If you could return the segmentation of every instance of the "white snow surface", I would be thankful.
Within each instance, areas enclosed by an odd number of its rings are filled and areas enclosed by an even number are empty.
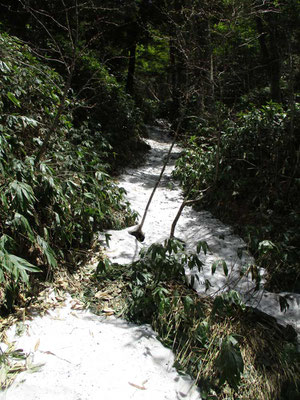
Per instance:
[[[224,290],[233,289],[238,291],[242,296],[247,304],[257,308],[276,318],[278,322],[284,325],[292,325],[300,335],[300,294],[294,293],[270,293],[263,289],[255,291],[255,284],[249,277],[244,276],[241,280],[240,271],[249,267],[254,261],[247,251],[245,242],[233,233],[231,228],[225,225],[210,213],[206,211],[197,212],[191,207],[185,207],[176,227],[175,236],[186,242],[188,252],[195,252],[198,241],[206,241],[211,251],[206,255],[202,254],[201,259],[204,264],[203,272],[187,271],[188,281],[191,274],[198,274],[199,281],[195,280],[194,288],[199,293],[204,293],[214,295]],[[182,151],[180,147],[175,145],[172,152],[172,156],[163,176],[162,181],[155,194],[149,209],[143,229],[145,236],[145,241],[141,243],[128,233],[132,228],[119,231],[109,231],[111,238],[107,253],[112,261],[120,264],[129,263],[137,259],[140,249],[155,242],[161,242],[169,237],[172,223],[183,200],[183,194],[177,182],[172,179],[172,173],[176,160]],[[132,207],[142,216],[145,206],[160,172],[172,140],[167,129],[152,127],[149,131],[149,137],[147,141],[151,148],[149,155],[145,163],[140,168],[127,170],[119,179],[120,186],[124,187]],[[226,278],[221,265],[213,276],[211,272],[212,263],[219,260],[224,260],[228,267],[229,272]],[[280,311],[279,296],[285,297],[290,307],[285,311]],[[205,292],[205,279],[207,278],[213,286]],[[242,257],[238,256],[242,251]],[[263,283],[263,271],[261,271]]]
[[[22,372],[11,387],[0,394],[0,400],[114,400],[119,399],[132,400],[166,400],[185,399],[196,400],[201,399],[200,393],[189,377],[180,376],[173,366],[174,360],[174,354],[159,342],[150,326],[146,325],[138,326],[113,317],[106,318],[97,316],[87,311],[72,310],[72,299],[68,298],[64,307],[55,309],[48,315],[44,317],[35,317],[32,321],[26,322],[26,333],[19,338],[15,335],[15,327],[9,331],[9,338],[17,341],[17,347],[23,349],[27,354],[31,354],[33,365],[42,364],[38,371],[34,373]]]
[[[147,325],[138,326],[113,317],[99,317],[88,311],[75,310],[72,298],[68,297],[65,306],[56,308],[44,317],[36,316],[30,321],[25,322],[25,332],[19,337],[16,333],[16,325],[8,331],[8,340],[15,343],[15,347],[30,355],[32,364],[41,365],[37,372],[31,373],[26,371],[18,375],[17,379],[9,389],[0,393],[0,400],[114,400],[118,399],[127,400],[154,400],[201,400],[200,392],[190,377],[179,375],[173,366],[174,362],[174,355],[171,350],[165,348],[157,338],[155,332]],[[126,239],[134,238],[126,231],[113,232],[117,238],[120,234],[118,246],[122,253],[127,253]],[[135,171],[134,180],[143,179],[142,168]],[[151,181],[145,180],[146,185],[152,186],[156,178],[155,170]],[[129,253],[136,250],[139,243],[134,240]],[[143,200],[147,201],[148,191],[139,193]],[[0,343],[1,350],[5,351],[6,347],[4,343]],[[149,164],[149,175],[153,172]],[[137,193],[141,189],[137,182]]]
[[[200,393],[189,377],[180,376],[173,367],[174,355],[157,340],[156,335],[148,325],[138,326],[113,317],[106,318],[97,316],[88,311],[72,310],[72,299],[68,298],[64,307],[55,309],[47,315],[42,317],[37,316],[25,323],[26,331],[21,337],[17,337],[14,326],[9,332],[9,339],[16,342],[16,346],[32,356],[32,364],[43,364],[38,372],[32,373],[25,372],[20,374],[11,388],[0,394],[0,400],[113,400],[121,398],[125,400],[152,400],[201,399]],[[208,212],[196,212],[190,207],[185,207],[176,229],[175,235],[186,242],[189,251],[194,251],[198,240],[206,241],[210,248],[210,253],[201,256],[204,263],[204,271],[199,276],[195,289],[200,293],[205,292],[204,280],[209,279],[212,285],[209,294],[213,295],[225,289],[232,288],[238,290],[248,303],[275,317],[282,325],[290,324],[300,333],[300,295],[289,293],[274,294],[262,290],[254,293],[254,283],[248,278],[240,279],[239,274],[240,269],[253,263],[252,257],[247,253],[245,243],[238,237],[233,234],[231,228],[223,224]],[[132,228],[116,231],[107,231],[111,235],[110,244],[107,253],[112,262],[127,264],[138,258],[139,250],[144,246],[148,246],[154,242],[161,242],[169,236],[172,222],[183,199],[179,185],[171,177],[175,162],[182,150],[176,145],[172,153],[172,157],[150,207],[143,230],[146,236],[144,243],[138,242],[129,232]],[[128,169],[119,179],[119,185],[125,188],[132,208],[142,214],[153,187],[160,172],[171,142],[167,130],[162,128],[150,128],[148,143],[152,146],[145,163],[137,169]],[[230,274],[226,277],[220,268],[212,277],[211,266],[215,260],[226,260]],[[287,297],[290,308],[285,312],[281,312],[278,301],[279,295]],[[242,249],[242,259],[237,256],[237,249]],[[187,271],[188,278],[196,271]],[[100,236],[99,240],[104,241],[104,236]]]

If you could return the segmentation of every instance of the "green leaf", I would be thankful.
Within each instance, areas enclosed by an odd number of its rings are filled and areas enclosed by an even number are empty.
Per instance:
[[[39,123],[38,121],[32,118],[30,118],[25,116],[21,116],[18,118],[20,118],[23,124],[24,128],[28,127],[26,126],[36,127]]]
[[[106,173],[102,171],[97,171],[95,174],[95,178],[99,181],[101,182],[106,180],[109,179],[109,175]]]
[[[61,226],[61,223],[59,215],[57,212],[54,212],[55,220],[57,226]]]
[[[276,246],[272,241],[268,240],[264,240],[260,242],[258,246],[259,251],[263,254],[265,254],[272,251],[276,250]]]
[[[243,250],[245,249],[242,248],[238,248],[237,250],[237,254],[240,260],[241,259],[242,259],[243,254]]]
[[[15,243],[13,239],[9,236],[5,234],[0,237],[0,250],[4,251],[8,251],[14,247]]]
[[[287,300],[286,296],[279,296],[280,311],[282,312],[286,312],[289,308],[289,304]]]
[[[109,242],[112,235],[107,233],[105,233],[105,238],[106,246],[109,247]]]
[[[8,190],[6,191],[7,195],[9,192],[12,196],[14,201],[17,208],[28,212],[28,208],[33,206],[34,203],[36,199],[35,198],[32,187],[26,183],[15,180],[14,181],[10,183]]]
[[[225,276],[228,276],[228,271],[227,262],[226,264],[225,260],[222,261],[223,269]]]
[[[8,92],[7,95],[7,96],[11,102],[18,106],[19,107],[21,107],[20,101],[18,100],[12,92]]]
[[[16,229],[19,229],[23,231],[27,236],[31,242],[35,242],[35,238],[33,232],[27,219],[24,215],[21,214],[16,212],[14,216],[13,225]]]
[[[52,267],[56,268],[57,267],[57,263],[56,258],[54,251],[51,247],[48,242],[38,235],[37,237],[37,241],[39,245],[41,250],[46,257],[47,259],[48,264]]]
[[[211,286],[212,288],[212,285],[208,279],[205,279],[205,288],[206,292]]]
[[[21,279],[24,283],[28,284],[28,276],[27,272],[40,272],[39,268],[30,263],[24,259],[9,253],[5,251],[0,250],[0,267],[8,272],[17,283]],[[3,273],[1,273],[2,279],[3,277]]]
[[[195,261],[198,268],[199,273],[203,267],[203,263],[195,254]]]
[[[169,290],[161,286],[157,286],[153,291],[153,295],[157,296],[161,299],[165,298],[166,295],[169,294]]]
[[[237,389],[239,383],[241,378],[241,374],[243,373],[244,365],[243,359],[239,347],[238,342],[233,335],[228,335],[227,337],[221,340],[220,351],[218,356],[216,360],[216,367],[220,375],[220,384],[223,384],[226,380],[230,386]]]
[[[40,269],[27,261],[24,259],[20,257],[13,255],[10,254],[9,256],[10,260],[15,264],[13,265],[18,265],[18,268],[23,269],[27,271],[34,272],[40,272]]]
[[[213,276],[216,271],[216,268],[218,263],[216,260],[212,265],[212,274]]]
[[[100,274],[105,272],[110,268],[111,264],[108,258],[104,258],[99,261],[96,268],[96,274]]]
[[[197,253],[200,253],[201,249],[202,249],[205,255],[206,255],[209,250],[209,247],[206,241],[199,241],[197,244]]]
[[[191,309],[194,305],[193,299],[189,296],[185,296],[183,300],[184,309],[186,313],[189,313]]]
[[[0,62],[0,68],[1,72],[7,73],[5,72],[10,72],[10,68],[9,67],[5,62],[1,61]]]

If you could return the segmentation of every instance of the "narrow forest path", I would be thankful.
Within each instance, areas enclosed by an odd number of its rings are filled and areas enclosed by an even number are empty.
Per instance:
[[[114,400],[118,399],[169,400],[181,399],[192,400],[202,399],[200,393],[188,376],[179,375],[173,366],[174,358],[172,351],[164,347],[157,338],[153,330],[147,325],[139,326],[114,317],[99,317],[86,310],[80,310],[80,304],[69,295],[64,302],[52,291],[49,298],[55,308],[43,316],[33,315],[31,319],[14,325],[8,332],[8,341],[28,355],[27,371],[20,373],[11,387],[0,394],[0,400]],[[137,169],[134,176],[130,172],[128,176],[133,186],[135,181],[144,180],[142,169]],[[151,158],[145,166],[150,169],[146,185],[151,188],[156,178],[155,172],[151,178],[152,162]],[[157,159],[161,162],[164,155],[166,144],[162,144],[162,149],[157,148]],[[148,194],[146,190],[142,195],[139,211],[144,207],[143,201],[147,201]],[[133,238],[126,231],[114,232],[130,238]],[[127,244],[125,240],[123,248],[125,253]],[[164,209],[167,213],[168,203]],[[147,241],[152,240],[148,234]],[[5,344],[0,347],[5,349]],[[136,245],[134,240],[134,250]]]
[[[173,367],[174,355],[158,341],[152,329],[146,325],[138,326],[113,317],[103,318],[84,310],[77,310],[76,303],[68,296],[64,306],[55,308],[45,316],[34,316],[32,320],[23,322],[20,333],[20,326],[14,326],[8,334],[9,340],[16,342],[16,347],[24,350],[30,357],[32,365],[40,364],[38,370],[32,373],[26,371],[20,374],[10,389],[0,394],[0,400],[93,400],[138,399],[149,400],[200,399],[200,394],[189,377],[180,376]],[[293,325],[299,334],[300,322],[299,296],[291,294],[289,300],[290,307],[285,314],[281,312],[278,301],[278,295],[262,291],[254,294],[254,283],[247,279],[239,280],[239,270],[253,261],[247,253],[245,243],[232,233],[231,229],[217,220],[208,212],[196,212],[188,206],[180,218],[175,235],[186,241],[189,250],[193,251],[198,240],[207,241],[211,251],[203,257],[204,271],[196,288],[199,293],[205,290],[204,280],[209,279],[211,283],[210,294],[214,294],[226,287],[238,289],[242,294],[260,308],[277,318],[283,323]],[[125,230],[107,232],[111,235],[110,244],[107,253],[112,262],[129,263],[138,257],[138,253],[141,247],[163,240],[169,236],[172,222],[182,201],[182,193],[177,183],[172,180],[171,173],[181,149],[175,145],[172,158],[152,203],[144,227],[146,238],[142,245]],[[126,190],[132,208],[142,214],[146,203],[159,173],[171,142],[167,130],[160,128],[150,128],[148,142],[152,148],[144,164],[136,169],[129,169],[120,177],[119,182]],[[216,260],[225,260],[230,274],[226,277],[220,269],[211,277],[211,264]],[[242,257],[238,258],[238,250],[242,252]],[[57,302],[53,292],[53,303]]]
[[[300,331],[300,295],[293,293],[270,293],[263,289],[255,291],[256,283],[247,277],[240,278],[240,271],[248,268],[254,261],[247,251],[245,243],[237,236],[233,234],[232,229],[213,217],[211,213],[204,211],[198,212],[187,206],[183,211],[176,228],[175,236],[185,241],[189,251],[195,252],[198,241],[206,241],[210,249],[207,255],[202,254],[201,258],[204,265],[203,272],[199,276],[199,281],[195,280],[195,288],[200,294],[205,292],[205,280],[208,279],[212,285],[206,294],[214,295],[223,290],[235,289],[243,296],[247,304],[255,307],[274,317],[283,325],[292,325],[299,335]],[[131,228],[121,231],[108,231],[111,236],[110,245],[107,252],[111,260],[120,264],[129,263],[136,259],[141,248],[156,242],[160,242],[169,237],[172,223],[183,200],[183,194],[177,182],[173,180],[171,175],[176,160],[182,151],[180,147],[175,145],[172,154],[171,159],[149,209],[143,229],[145,236],[145,240],[142,245],[132,236],[127,233]],[[172,140],[166,129],[156,127],[149,130],[149,137],[147,141],[151,148],[149,155],[145,163],[140,168],[127,170],[119,179],[119,185],[125,188],[132,208],[142,215],[146,204],[160,171]],[[287,310],[281,312],[279,300],[280,296],[285,298],[289,306]],[[220,266],[212,276],[211,267],[214,262],[220,260]],[[224,260],[229,270],[228,277],[224,274],[222,266]],[[188,271],[187,276],[196,272]]]

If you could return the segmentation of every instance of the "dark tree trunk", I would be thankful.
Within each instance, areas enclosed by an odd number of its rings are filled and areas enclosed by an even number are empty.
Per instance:
[[[256,20],[256,25],[259,36],[258,37],[258,42],[259,40],[261,54],[263,65],[266,68],[268,64],[269,58],[269,54],[266,42],[266,32],[264,31],[263,24],[261,18],[257,17]]]
[[[129,49],[129,58],[128,69],[126,85],[126,92],[129,94],[133,96],[134,94],[134,78],[135,74],[136,58],[136,49],[137,45],[136,42],[133,42]]]
[[[276,32],[276,28],[271,26],[269,30],[269,50],[266,41],[266,32],[263,25],[261,18],[256,18],[256,24],[257,30],[259,34],[259,38],[258,38],[260,46],[263,66],[266,72],[270,85],[271,95],[271,99],[276,102],[281,102],[281,91],[280,87],[281,69],[281,61],[278,46],[278,36]]]
[[[172,99],[171,114],[171,118],[172,120],[176,119],[176,116],[178,116],[180,108],[180,93],[178,85],[178,76],[177,65],[176,50],[174,45],[174,41],[172,38],[169,45],[170,47],[170,60],[171,82],[171,93]]]
[[[270,76],[271,96],[272,100],[279,103],[282,100],[281,95],[280,83],[281,73],[281,63],[279,51],[277,43],[278,39],[278,35],[276,33],[276,28],[270,30],[270,55],[271,53],[269,69],[270,67]]]
[[[183,33],[179,28],[183,22],[182,14],[183,4],[183,0],[175,0],[172,11],[174,15],[170,27],[170,39],[169,43],[170,61],[171,85],[171,92],[172,100],[171,113],[172,127],[175,131],[178,122],[178,118],[181,113],[181,109],[183,101],[183,97],[185,92],[186,78],[186,71],[184,59],[182,52],[184,41]]]

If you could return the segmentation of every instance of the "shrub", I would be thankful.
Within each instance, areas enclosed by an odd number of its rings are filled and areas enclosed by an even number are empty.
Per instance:
[[[29,285],[28,272],[42,271],[44,276],[48,277],[68,259],[72,268],[76,262],[76,255],[81,254],[80,249],[91,245],[95,232],[112,227],[119,227],[134,219],[124,198],[124,190],[117,187],[107,173],[107,165],[103,160],[108,158],[111,147],[103,136],[100,125],[94,126],[83,120],[74,124],[73,105],[84,107],[84,103],[78,101],[70,96],[66,101],[65,111],[61,116],[57,128],[53,134],[44,160],[36,165],[35,158],[44,138],[47,128],[51,123],[57,111],[63,86],[63,80],[57,73],[33,57],[29,48],[17,39],[2,33],[0,37],[0,52],[4,61],[0,61],[0,78],[3,83],[0,90],[0,185],[1,189],[0,202],[0,288],[5,294],[7,308],[11,308],[16,298],[20,284]]]
[[[185,154],[178,160],[175,176],[179,178],[190,197],[196,198],[201,190],[211,187],[203,202],[207,207],[211,207],[218,216],[239,226],[239,231],[249,243],[253,253],[258,256],[262,265],[268,268],[272,283],[281,286],[286,282],[288,286],[299,279],[297,268],[299,257],[299,251],[296,244],[299,240],[298,222],[299,200],[299,182],[297,178],[299,170],[299,158],[298,154],[299,142],[296,130],[291,130],[291,111],[276,103],[270,102],[259,108],[252,106],[249,110],[238,114],[233,118],[226,118],[215,128],[201,124],[196,133],[190,137]],[[258,245],[264,240],[272,240],[276,250],[262,256]],[[297,103],[293,122],[298,121],[300,114],[300,107]],[[279,279],[275,278],[274,271],[278,274]],[[284,271],[289,271],[287,275]]]

